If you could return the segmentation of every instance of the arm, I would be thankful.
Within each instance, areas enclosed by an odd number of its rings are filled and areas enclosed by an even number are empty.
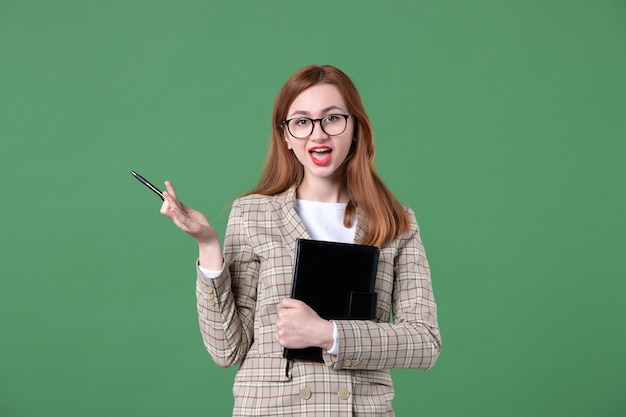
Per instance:
[[[182,204],[178,199],[172,184],[168,181],[166,185],[167,190],[163,194],[165,199],[161,208],[161,213],[172,220],[177,226],[195,239],[199,247],[199,265],[210,270],[222,271],[217,278],[207,278],[197,269],[197,306],[202,337],[206,347],[218,365],[226,367],[238,363],[246,354],[252,342],[253,336],[253,323],[256,294],[256,281],[258,277],[258,264],[245,236],[240,207],[233,207],[229,221],[225,241],[226,260],[222,255],[218,234],[212,227],[204,215]]]
[[[339,352],[338,356],[324,354],[325,362],[334,369],[347,368],[371,369],[411,368],[428,369],[433,366],[441,350],[441,341],[436,312],[436,306],[431,285],[430,270],[425,254],[413,212],[409,211],[412,223],[411,232],[393,242],[396,248],[394,259],[381,262],[378,273],[391,276],[393,281],[392,288],[382,288],[383,291],[391,291],[392,310],[394,323],[379,323],[371,321],[336,321],[339,335]],[[389,286],[383,278],[384,286]]]
[[[204,344],[214,360],[219,366],[228,367],[239,363],[246,355],[253,341],[254,329],[254,320],[259,263],[249,243],[243,221],[240,207],[235,204],[231,210],[224,243],[224,255],[226,266],[218,278],[207,278],[197,271],[197,305],[200,328]]]

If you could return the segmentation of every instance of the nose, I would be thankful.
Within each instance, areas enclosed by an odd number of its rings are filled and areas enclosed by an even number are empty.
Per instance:
[[[324,131],[321,124],[321,120],[317,120],[313,122],[313,130],[309,138],[312,140],[323,140],[328,138],[328,136]]]

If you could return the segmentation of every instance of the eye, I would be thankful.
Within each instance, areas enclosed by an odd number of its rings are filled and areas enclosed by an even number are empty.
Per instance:
[[[305,127],[309,125],[310,124],[310,120],[306,118],[302,118],[298,119],[295,119],[292,123],[296,126],[301,127]]]
[[[340,117],[339,115],[332,114],[330,115],[325,116],[324,121],[325,122],[330,123],[339,121]]]

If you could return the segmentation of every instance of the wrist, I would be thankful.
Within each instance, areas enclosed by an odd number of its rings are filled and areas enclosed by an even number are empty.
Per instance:
[[[335,342],[334,333],[335,326],[333,322],[326,320],[324,320],[323,330],[321,334],[323,335],[322,342],[320,346],[322,349],[329,350],[334,346]]]
[[[219,241],[215,240],[214,241],[202,242],[198,242],[199,250],[199,264],[204,268],[211,270],[218,271],[222,269],[224,262]]]

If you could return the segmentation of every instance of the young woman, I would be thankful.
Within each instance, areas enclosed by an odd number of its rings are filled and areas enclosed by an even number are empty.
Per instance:
[[[266,164],[257,188],[236,200],[232,206],[222,250],[218,234],[202,214],[181,204],[169,181],[161,212],[198,242],[197,303],[201,333],[206,347],[218,365],[226,367],[240,364],[234,383],[234,416],[391,416],[394,391],[389,372],[391,368],[431,368],[439,355],[441,344],[429,269],[413,211],[400,205],[378,176],[373,165],[374,152],[372,127],[355,86],[343,72],[331,66],[308,66],[294,73],[281,88],[274,105],[271,144]],[[376,320],[324,320],[302,302],[290,298],[296,238],[376,245],[380,248],[376,287],[378,295]],[[322,348],[324,362],[293,361],[289,363],[283,357],[283,348],[311,347]]]

